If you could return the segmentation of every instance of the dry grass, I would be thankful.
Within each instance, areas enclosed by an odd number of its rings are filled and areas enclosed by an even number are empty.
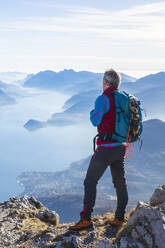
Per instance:
[[[104,216],[97,215],[92,218],[92,222],[93,221],[97,231],[99,235],[96,240],[100,240],[105,237],[109,238],[112,243],[116,242],[123,234],[125,231],[125,225],[127,224],[127,220],[132,216],[136,209],[134,208],[125,216],[126,222],[124,222],[122,226],[115,228],[114,228],[113,232],[109,224],[109,221],[114,219],[114,213],[107,212]],[[23,227],[19,229],[19,231],[23,231],[28,232],[26,231],[33,230],[35,234],[31,238],[32,240],[35,236],[42,235],[48,228],[49,223],[48,223],[41,221],[37,218],[32,214],[31,216],[23,215],[19,217],[26,217],[24,218],[23,219]],[[70,223],[66,223],[60,224],[56,223],[58,228],[61,229],[69,226],[75,223],[72,223],[74,222]],[[81,235],[82,238],[86,238],[88,235],[89,231],[82,231],[80,235]],[[21,244],[20,244],[19,248],[26,248],[30,240],[29,240],[25,242]],[[67,235],[68,234],[64,232],[57,236],[56,239],[62,241],[62,237],[63,235]],[[66,244],[67,248],[69,244]]]
[[[18,228],[17,231],[20,232],[25,232],[33,231],[34,233],[27,241],[23,241],[23,242],[19,244],[18,248],[26,248],[28,243],[32,240],[35,236],[40,234],[47,230],[48,226],[48,224],[40,220],[39,218],[35,217],[35,214],[41,210],[42,209],[33,210],[29,209],[29,213],[27,214],[26,212],[22,211],[19,212],[18,216],[21,220],[22,218],[22,227]]]
[[[35,233],[26,241],[22,241],[24,242],[20,243],[18,247],[21,248],[26,248],[29,242],[36,236],[41,235],[47,230],[48,226],[47,224],[41,221],[37,218],[33,217],[35,218],[28,218],[24,220],[24,225],[23,227],[19,229],[19,231],[24,232],[28,232],[32,230]]]
[[[136,209],[137,208],[133,208],[128,214],[127,217],[128,215],[128,219],[132,216]]]
[[[42,231],[47,229],[48,228],[48,224],[39,220],[38,218],[34,217],[32,218],[28,219],[30,218],[25,219],[23,225],[24,223],[24,227],[20,230],[25,231],[33,230],[36,231]]]

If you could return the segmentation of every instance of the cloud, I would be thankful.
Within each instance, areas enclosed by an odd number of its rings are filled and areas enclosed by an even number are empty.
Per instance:
[[[163,2],[157,2],[159,3],[154,3],[135,6],[127,10],[124,10],[120,12],[120,13],[131,15],[146,15],[156,13],[163,13],[165,10],[165,3]]]
[[[140,71],[144,70],[148,71],[157,70],[162,70],[164,64],[163,51],[165,47],[165,32],[163,32],[165,20],[165,2],[161,2],[136,6],[121,10],[111,10],[91,8],[80,6],[63,5],[51,4],[47,2],[34,1],[29,4],[41,4],[45,11],[44,13],[38,9],[37,15],[25,16],[19,16],[11,21],[7,19],[3,22],[1,16],[0,29],[3,38],[5,37],[6,41],[0,41],[3,46],[2,54],[6,60],[6,68],[10,63],[11,53],[13,58],[12,63],[24,64],[24,69],[29,65],[33,68],[47,68],[53,65],[59,68],[70,67],[79,69],[102,70],[106,69],[104,65],[112,65],[125,70]],[[49,8],[54,8],[53,11],[49,11]],[[54,13],[51,16],[47,13]]]
[[[62,5],[52,4],[44,2],[40,2],[41,5],[49,7],[55,7],[60,9],[64,8],[66,12],[65,16],[32,17],[28,17],[18,21],[14,21],[4,24],[0,23],[0,30],[2,31],[6,30],[15,31],[34,31],[43,32],[66,33],[79,33],[79,35],[93,35],[97,36],[100,35],[107,38],[126,40],[156,40],[163,41],[165,38],[165,33],[161,31],[164,29],[165,18],[164,14],[165,10],[165,3],[161,2],[136,6],[124,10],[116,11],[111,11],[89,8]]]

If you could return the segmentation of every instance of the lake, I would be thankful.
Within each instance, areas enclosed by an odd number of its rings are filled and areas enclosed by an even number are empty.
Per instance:
[[[88,156],[93,152],[93,145],[92,140],[97,130],[91,125],[89,119],[86,124],[82,124],[64,127],[52,127],[52,126],[32,132],[27,131],[23,126],[29,119],[36,119],[42,121],[44,121],[51,117],[52,114],[56,112],[60,112],[64,103],[70,96],[61,94],[56,92],[35,90],[36,89],[25,89],[26,97],[16,97],[17,104],[0,107],[1,120],[0,123],[0,163],[1,167],[0,180],[0,201],[6,200],[12,196],[18,196],[24,189],[18,185],[15,178],[23,171],[53,171],[62,170],[68,167],[73,162]]]

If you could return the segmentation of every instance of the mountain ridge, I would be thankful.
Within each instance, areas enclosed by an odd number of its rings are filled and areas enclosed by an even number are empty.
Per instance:
[[[94,89],[96,86],[99,87],[99,81],[101,81],[103,76],[103,73],[96,73],[88,71],[80,71],[76,72],[75,70],[71,69],[65,69],[62,71],[57,72],[49,70],[43,71],[42,71],[34,75],[25,81],[24,84],[25,87],[34,87],[44,89],[53,89],[59,91],[73,93],[77,93],[86,88],[89,89]],[[133,82],[137,79],[123,73],[121,73],[122,81],[123,82]]]
[[[102,84],[100,83],[103,78],[99,76],[99,78],[93,79],[73,87],[77,92],[72,93],[72,96],[65,102],[63,107],[63,111],[59,113],[55,113],[47,120],[38,125],[38,121],[36,119],[36,127],[35,124],[35,120],[33,120],[33,124],[31,121],[27,121],[24,126],[27,130],[31,131],[35,131],[39,128],[50,126],[63,126],[74,125],[78,123],[84,122],[85,120],[89,119],[89,112],[94,106],[95,99],[102,94]],[[164,105],[162,104],[164,100],[165,90],[165,72],[159,72],[159,73],[148,75],[147,76],[137,80],[134,82],[122,82],[120,89],[135,95],[139,99],[140,99],[142,104],[142,108],[146,110],[148,119],[155,118],[159,118],[160,115],[164,120],[165,118],[164,109]]]

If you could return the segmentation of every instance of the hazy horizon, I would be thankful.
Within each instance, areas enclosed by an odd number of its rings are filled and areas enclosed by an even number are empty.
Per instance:
[[[53,69],[45,68],[45,69],[43,68],[42,70],[32,71],[27,71],[29,70],[25,71],[0,71],[0,73],[24,73],[28,75],[31,74],[36,74],[42,71],[50,70],[55,72],[59,72],[65,70],[69,70],[71,69],[77,72],[84,71],[88,71],[96,73],[104,73],[104,71],[98,70],[94,71],[93,69],[92,71],[87,69],[85,70],[77,70],[74,68],[63,68],[56,70],[55,68]],[[119,72],[122,73],[123,73],[130,76],[134,77],[138,79],[142,77],[144,77],[148,75],[157,73],[161,72],[165,72],[165,70],[162,70],[158,71],[153,71],[143,72],[140,74],[139,72],[134,74],[131,71],[130,74],[128,70],[128,72],[122,71]],[[1,82],[1,78],[0,80]]]
[[[0,185],[3,190],[0,195],[0,201],[8,200],[9,196],[16,195],[22,192],[24,189],[17,185],[16,178],[22,171],[53,171],[62,170],[68,167],[73,162],[81,159],[91,154],[93,149],[92,144],[92,139],[96,132],[95,128],[90,125],[89,119],[86,124],[79,124],[71,126],[61,127],[49,127],[32,132],[27,131],[23,126],[30,119],[37,119],[45,122],[53,113],[62,111],[62,107],[64,103],[70,96],[65,94],[44,90],[25,88],[23,89],[26,93],[26,97],[17,98],[17,104],[0,106],[1,115],[0,130],[0,143],[1,151],[0,162],[1,166]],[[77,144],[77,138],[79,135],[79,141]],[[81,136],[79,134],[81,129]]]

